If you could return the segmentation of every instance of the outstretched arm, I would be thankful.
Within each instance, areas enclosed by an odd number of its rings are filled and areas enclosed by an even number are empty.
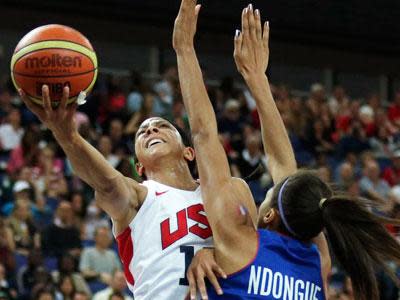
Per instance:
[[[256,211],[254,203],[247,186],[242,182],[231,177],[228,161],[224,150],[219,140],[216,117],[207,93],[198,61],[195,53],[193,41],[196,29],[200,5],[196,5],[196,0],[182,0],[180,10],[175,22],[173,38],[173,44],[177,57],[179,77],[183,99],[189,118],[190,126],[197,157],[197,162],[201,183],[204,203],[211,226],[217,224],[220,219],[224,218],[225,222],[213,227],[214,237],[218,237],[218,232],[222,226],[229,226],[230,222],[246,222],[236,215],[237,207],[241,202],[245,202],[249,209],[251,217],[255,219]],[[221,197],[225,194],[230,195],[229,202],[227,197]],[[209,198],[213,195],[213,200]]]
[[[237,68],[243,77],[250,90],[256,102],[258,111],[260,117],[263,141],[265,152],[268,158],[268,168],[275,184],[279,182],[286,177],[296,172],[297,168],[294,153],[292,148],[284,125],[282,119],[276,106],[271,92],[267,76],[265,75],[269,60],[269,23],[265,22],[263,30],[259,10],[253,10],[253,7],[250,5],[242,11],[242,32],[237,31],[235,37],[235,45],[234,56]]]
[[[268,79],[265,73],[268,65],[269,57],[269,23],[265,22],[263,30],[261,24],[261,18],[258,10],[253,10],[251,5],[242,11],[242,32],[237,32],[235,36],[235,45],[234,56],[238,71],[241,73],[251,92],[256,102],[261,124],[263,141],[265,152],[268,157],[268,168],[275,184],[280,182],[287,177],[295,173],[297,169],[294,153],[281,117],[274,100],[270,89]],[[321,256],[322,268],[324,276],[324,281],[327,282],[327,278],[331,267],[331,262],[328,245],[325,237],[322,233],[312,240],[319,249]]]
[[[67,106],[67,101],[69,94],[69,88],[65,87],[63,93],[63,97],[59,107],[55,108],[51,107],[51,101],[49,95],[49,90],[47,86],[43,86],[43,108],[31,102],[22,90],[19,91],[20,95],[24,102],[31,111],[36,114],[41,121],[53,134],[55,138],[66,154],[71,163],[76,174],[96,191],[96,197],[100,207],[106,211],[115,221],[123,223],[133,216],[139,200],[146,191],[139,184],[132,180],[125,177],[111,166],[102,155],[79,134],[74,121],[74,116],[76,109],[76,104]]]

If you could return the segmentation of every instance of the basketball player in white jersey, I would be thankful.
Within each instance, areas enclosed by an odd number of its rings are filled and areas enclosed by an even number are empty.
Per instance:
[[[150,118],[142,123],[135,137],[135,150],[139,163],[136,169],[140,175],[145,175],[148,180],[141,184],[124,176],[113,168],[99,152],[78,133],[74,118],[77,104],[66,106],[69,93],[68,87],[64,88],[62,101],[58,108],[52,108],[48,87],[43,85],[43,108],[30,101],[22,90],[18,92],[29,109],[36,114],[44,125],[51,131],[71,162],[75,173],[95,190],[97,204],[111,217],[113,224],[113,232],[117,240],[119,251],[128,285],[136,300],[184,299],[188,292],[188,282],[185,276],[186,270],[194,255],[200,248],[212,245],[212,233],[204,212],[199,185],[189,171],[188,162],[193,161],[195,157],[193,148],[184,145],[180,134],[174,126],[162,118]]]

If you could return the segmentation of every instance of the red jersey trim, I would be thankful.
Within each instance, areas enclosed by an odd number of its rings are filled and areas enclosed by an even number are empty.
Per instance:
[[[118,252],[120,257],[123,264],[124,273],[126,278],[127,282],[133,286],[134,284],[134,277],[129,268],[131,262],[133,258],[134,251],[133,250],[133,239],[131,235],[131,228],[127,227],[123,232],[116,237],[118,248]]]

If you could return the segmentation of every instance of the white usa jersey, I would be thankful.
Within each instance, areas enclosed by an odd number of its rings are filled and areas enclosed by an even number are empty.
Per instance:
[[[143,183],[148,189],[148,193],[144,202],[134,219],[124,231],[116,237],[120,256],[123,263],[125,275],[129,288],[133,293],[135,300],[184,300],[188,294],[188,282],[186,276],[186,271],[195,253],[201,248],[212,246],[212,231],[206,218],[201,197],[200,187],[195,191],[181,190],[150,180]]]

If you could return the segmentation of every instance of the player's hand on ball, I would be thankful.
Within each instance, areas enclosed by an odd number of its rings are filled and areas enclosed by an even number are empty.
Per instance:
[[[179,12],[175,22],[173,34],[173,46],[176,52],[180,52],[190,50],[194,48],[194,44],[193,40],[196,32],[198,15],[200,10],[201,6],[196,4],[196,0],[182,0]]]
[[[188,269],[187,273],[187,277],[189,282],[190,290],[190,299],[196,299],[196,294],[199,290],[202,299],[208,299],[204,278],[207,277],[210,282],[213,286],[217,294],[221,295],[223,292],[218,282],[217,277],[226,278],[226,275],[216,262],[214,256],[214,250],[206,248],[198,251],[192,260],[191,264]]]
[[[20,96],[25,104],[40,120],[47,128],[53,132],[53,134],[68,137],[75,131],[77,130],[76,125],[74,120],[74,116],[77,106],[76,102],[68,106],[67,102],[69,97],[69,87],[64,87],[63,91],[63,95],[59,104],[56,108],[52,107],[52,103],[50,98],[48,85],[43,85],[42,90],[43,106],[40,106],[32,102],[27,96],[25,92],[21,89],[18,90]]]
[[[269,23],[265,21],[263,29],[261,23],[261,17],[258,9],[254,10],[251,4],[242,11],[242,31],[237,30],[235,35],[234,44],[234,58],[238,70],[245,78],[250,75],[257,74],[265,74],[268,65],[269,57],[269,49],[268,45],[269,35]]]

